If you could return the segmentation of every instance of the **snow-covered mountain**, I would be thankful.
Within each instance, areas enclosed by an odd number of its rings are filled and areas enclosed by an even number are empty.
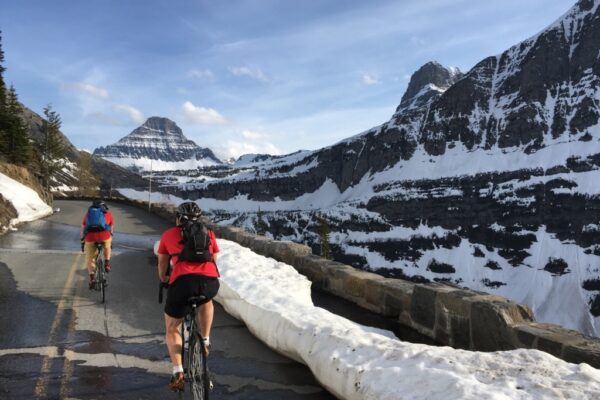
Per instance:
[[[156,117],[151,117],[143,124],[121,139],[117,143],[96,149],[93,154],[126,168],[147,171],[151,170],[156,171],[187,169],[194,169],[201,167],[218,165],[222,163],[209,148],[200,148],[195,142],[186,138],[176,123],[166,118]]]
[[[318,217],[324,215],[329,224],[331,243],[335,259],[388,276],[421,281],[443,281],[498,294],[531,306],[538,321],[557,323],[595,336],[600,333],[600,0],[582,0],[545,30],[498,55],[486,58],[466,73],[434,63],[425,64],[413,76],[399,106],[390,121],[328,147],[265,160],[253,160],[224,170],[210,171],[181,185],[166,181],[162,190],[180,198],[198,199],[203,209],[210,210],[216,220],[253,229],[259,208],[273,238],[311,243],[316,252],[319,248]]]

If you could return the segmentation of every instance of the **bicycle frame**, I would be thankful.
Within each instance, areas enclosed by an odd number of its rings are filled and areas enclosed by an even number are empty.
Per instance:
[[[193,400],[208,400],[210,392],[213,386],[209,373],[204,342],[202,338],[196,317],[198,308],[198,302],[204,300],[203,296],[199,298],[190,298],[188,301],[191,311],[186,314],[181,323],[181,336],[182,340],[181,353],[182,363],[186,358],[186,346],[188,350],[186,369],[184,367],[185,379],[189,382],[192,394]],[[169,284],[165,282],[159,282],[159,304],[162,304],[163,296],[163,289],[168,288]],[[180,393],[180,398],[182,397],[182,393]]]
[[[95,258],[96,270],[96,287],[95,289],[101,292],[102,303],[105,303],[106,284],[107,276],[105,269],[104,254],[104,244],[101,242],[96,242],[95,245],[97,254]]]
[[[208,400],[210,392],[214,386],[209,376],[205,346],[196,317],[197,316],[198,306],[197,302],[190,302],[191,310],[185,317],[182,323],[181,329],[182,343],[182,360],[185,360],[185,356],[186,342],[188,351],[186,369],[186,380],[189,382],[194,400]],[[188,334],[186,339],[186,330]]]

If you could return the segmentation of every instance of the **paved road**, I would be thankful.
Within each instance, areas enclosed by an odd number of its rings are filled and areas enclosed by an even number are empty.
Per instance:
[[[109,203],[116,220],[115,244],[106,305],[100,303],[99,293],[88,290],[82,255],[79,250],[79,223],[88,203],[72,201],[57,201],[55,205],[62,210],[50,217],[21,226],[18,231],[0,236],[0,399],[168,399],[177,397],[165,389],[170,367],[163,340],[162,308],[157,304],[157,283],[155,263],[150,247],[168,225],[163,220],[136,208]],[[307,368],[272,351],[250,334],[243,323],[226,314],[221,307],[217,306],[210,363],[215,376],[214,399],[309,399],[313,400],[334,399],[318,383]]]

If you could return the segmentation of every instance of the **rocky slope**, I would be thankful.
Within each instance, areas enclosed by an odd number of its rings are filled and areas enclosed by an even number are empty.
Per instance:
[[[243,165],[219,171],[208,169],[184,183],[165,179],[162,190],[182,198],[196,199],[219,220],[253,229],[259,208],[274,237],[311,243],[318,252],[318,215],[324,215],[329,222],[331,242],[336,259],[386,275],[419,281],[438,280],[496,293],[530,305],[540,321],[557,323],[594,335],[600,334],[600,185],[600,52],[600,0],[582,0],[544,31],[495,56],[485,58],[466,73],[428,62],[415,73],[394,115],[388,122],[323,149],[263,161],[250,159]]]
[[[141,188],[148,186],[148,182],[138,175],[115,164],[107,161],[99,157],[92,157],[92,171],[100,180],[100,188],[107,191],[114,186],[127,186]],[[59,195],[71,192],[77,190],[77,165],[81,156],[79,151],[61,131],[59,133],[65,145],[65,153],[64,168],[58,173],[56,178],[52,183],[52,191]],[[43,128],[44,120],[41,116],[22,104],[23,114],[23,119],[27,125],[29,133],[33,140],[37,142],[41,141],[43,136]]]
[[[195,143],[184,136],[182,130],[172,121],[166,118],[156,117],[151,117],[142,125],[112,145],[97,148],[93,154],[124,167],[138,171],[145,170],[161,171],[168,170],[189,169],[222,164],[210,149],[200,147]]]

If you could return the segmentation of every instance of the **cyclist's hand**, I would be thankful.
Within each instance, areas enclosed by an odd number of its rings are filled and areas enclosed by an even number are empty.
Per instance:
[[[83,253],[85,244],[84,238],[81,238],[80,242],[81,244],[81,250]]]

